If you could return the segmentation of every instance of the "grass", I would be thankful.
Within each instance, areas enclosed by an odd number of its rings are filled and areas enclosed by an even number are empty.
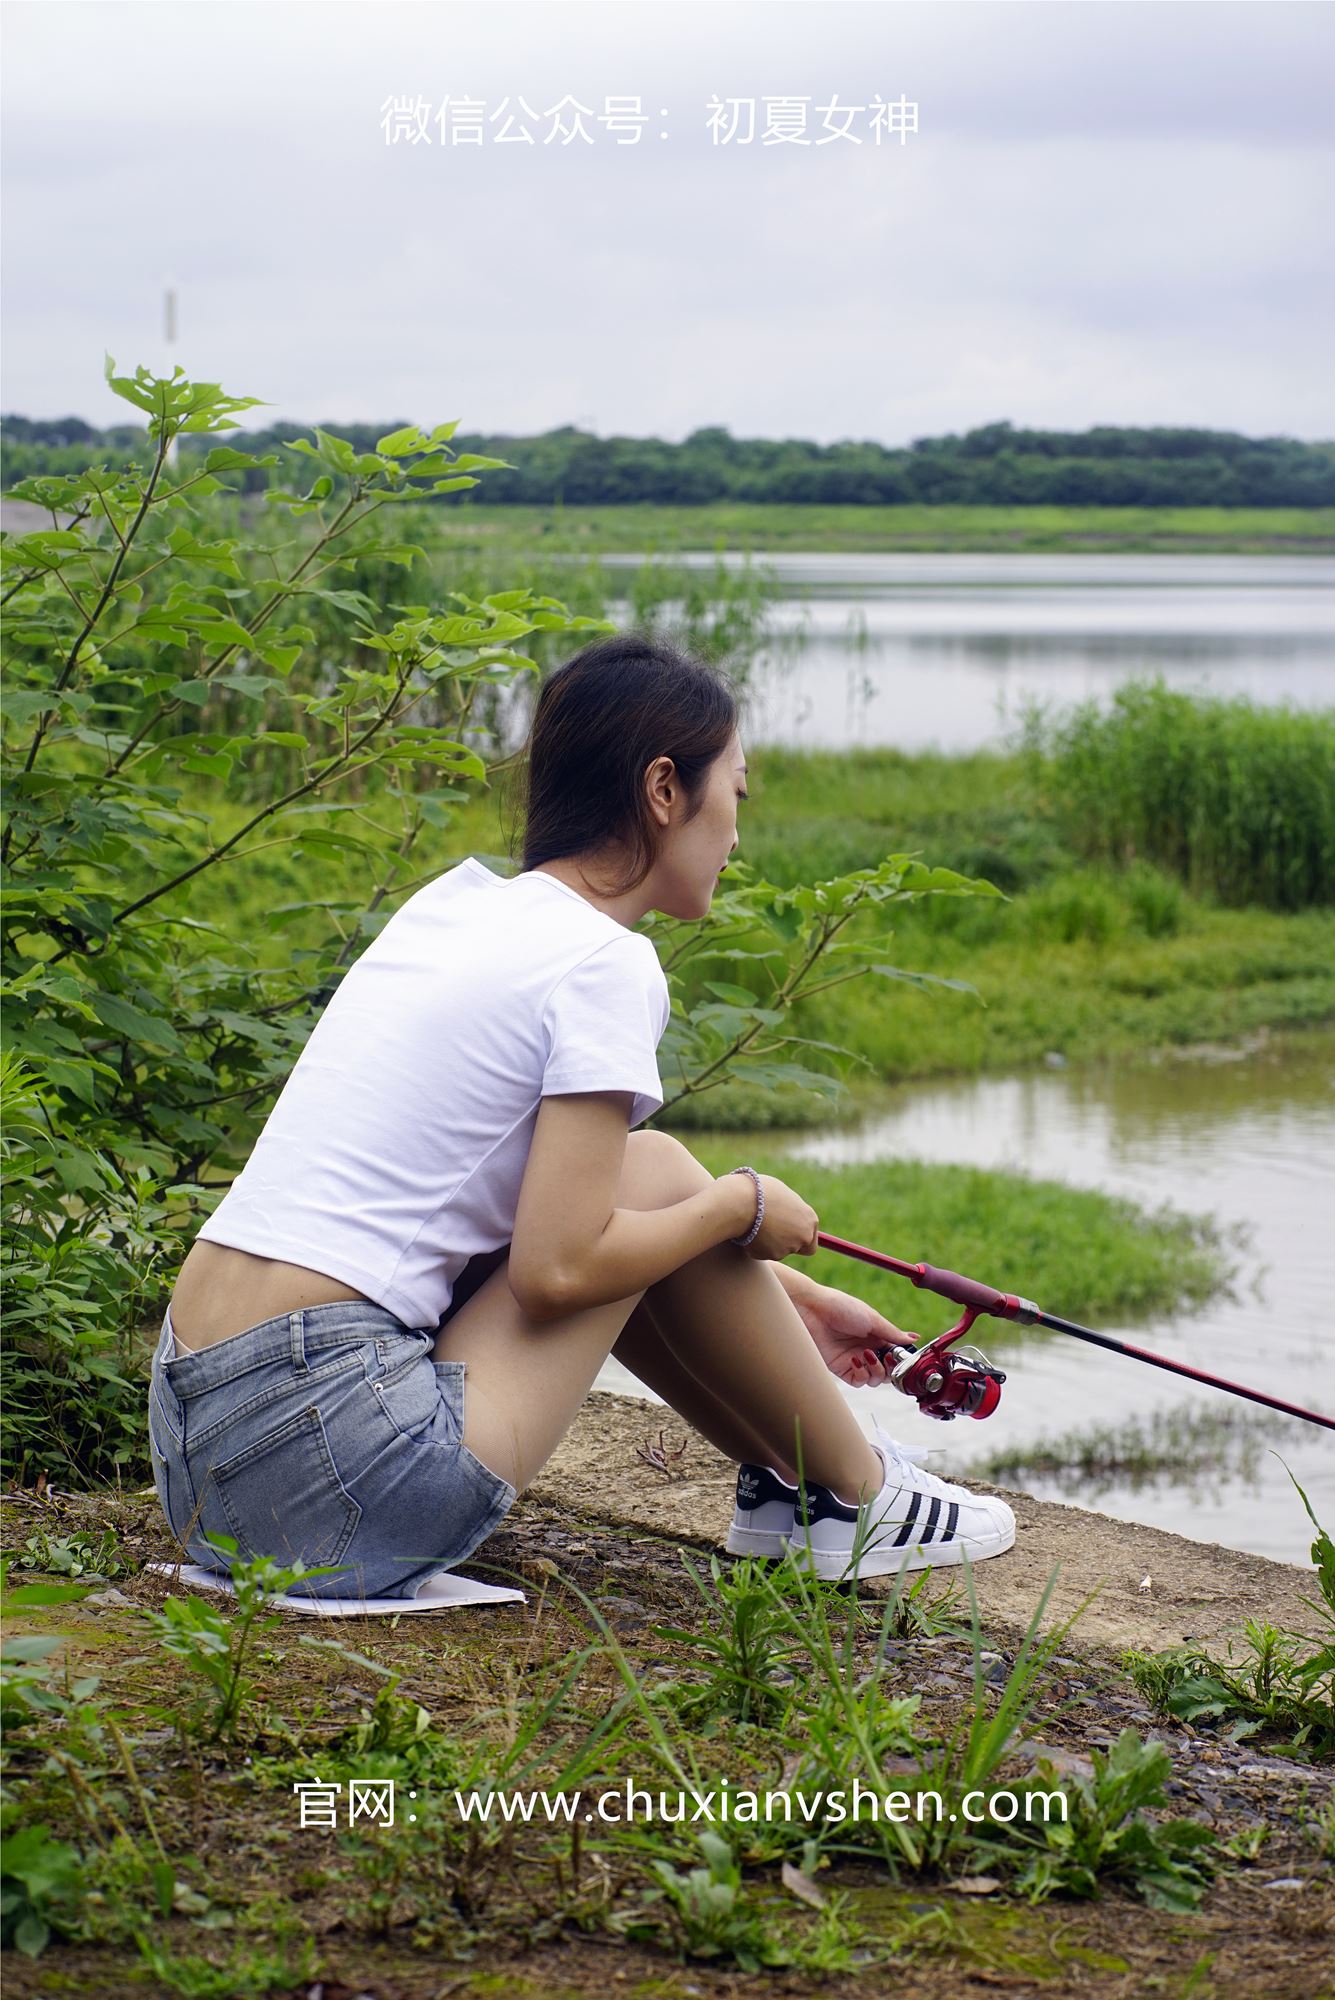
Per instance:
[[[1264,1617],[1247,1617],[1240,1644],[1228,1646],[1222,1658],[1191,1642],[1154,1653],[1132,1650],[1124,1658],[1136,1686],[1167,1715],[1193,1725],[1228,1727],[1231,1740],[1262,1735],[1283,1753],[1306,1760],[1335,1759],[1335,1543],[1316,1515],[1305,1491],[1288,1471],[1315,1532],[1310,1550],[1318,1596],[1303,1600],[1318,1622],[1317,1634],[1303,1634],[1277,1627]]]
[[[982,753],[960,758],[870,750],[802,753],[774,748],[752,755],[751,802],[742,808],[738,856],[779,886],[832,877],[901,850],[994,882],[1010,900],[929,900],[900,912],[885,954],[895,965],[968,981],[978,995],[854,981],[797,1006],[797,1031],[854,1049],[885,1080],[1024,1068],[1054,1053],[1077,1063],[1335,1020],[1335,909],[1321,906],[1285,915],[1257,907],[1223,908],[1146,863],[1128,870],[1089,865],[1070,847],[1020,754]],[[244,949],[301,950],[336,923],[349,934],[373,886],[362,857],[280,843],[209,869],[167,902],[196,922],[215,923]],[[501,867],[508,850],[498,791],[447,808],[446,823],[418,844],[388,903],[473,852]],[[726,1125],[801,1121],[814,1108],[788,1092],[751,1102],[727,1085],[699,1105],[699,1116]],[[193,803],[220,841],[241,824],[248,808],[202,786]],[[389,804],[370,795],[356,809],[389,826],[394,820]],[[871,913],[855,921],[860,935],[877,936]]]
[[[1059,826],[1073,848],[1088,858],[1120,864],[1133,857],[1156,864],[1192,890],[1234,905],[1253,903],[1281,911],[1335,903],[1335,710],[1312,712],[1174,691],[1159,682],[1134,682],[1116,689],[1108,706],[1085,702],[1053,722],[1030,717],[1033,782],[1046,787]]]
[[[19,1970],[14,1991],[129,1992],[146,1976],[168,1994],[259,1995],[319,1978],[414,1992],[427,1972],[459,1992],[528,1991],[520,1967],[547,1965],[532,1989],[586,1996],[623,1977],[645,1992],[680,1992],[673,1967],[712,1995],[711,1973],[782,1969],[807,1992],[834,1976],[851,1995],[885,1990],[886,1966],[912,1970],[934,1997],[957,1989],[960,1969],[1015,1975],[1045,1961],[1045,1937],[1059,1925],[1073,1964],[1147,1970],[1189,1937],[1213,1870],[1256,1839],[1241,1797],[1212,1836],[1192,1818],[1190,1765],[1126,1728],[1107,1751],[1091,1743],[1086,1775],[1020,1755],[1032,1729],[1082,1748],[1102,1717],[1097,1699],[1069,1712],[1058,1683],[1074,1662],[1070,1619],[1043,1626],[1046,1592],[994,1678],[973,1593],[962,1629],[958,1589],[906,1615],[906,1592],[860,1597],[787,1566],[712,1562],[708,1574],[645,1536],[610,1585],[644,1600],[634,1631],[599,1606],[616,1540],[594,1521],[574,1522],[589,1590],[553,1576],[533,1524],[507,1523],[507,1554],[531,1594],[528,1607],[457,1613],[446,1632],[409,1621],[325,1631],[209,1604],[209,1620],[239,1628],[215,1647],[162,1647],[164,1629],[184,1630],[165,1585],[136,1572],[162,1545],[140,1501],[114,1507],[122,1548],[135,1550],[134,1604],[91,1617],[68,1586],[10,1594],[10,1620],[44,1634],[6,1673],[7,1892]],[[621,1792],[628,1781],[643,1795],[710,1797],[709,1819],[657,1818],[463,1817],[457,1797],[518,1787],[553,1799],[575,1787]],[[396,1821],[301,1827],[291,1786],[318,1779],[345,1804],[352,1780],[394,1785]],[[975,1814],[909,1820],[870,1810],[866,1796],[909,1798],[917,1791],[985,1801]],[[222,1649],[247,1647],[245,1685],[221,1737],[211,1723]],[[730,1796],[822,1792],[818,1814],[728,1812]],[[1306,1840],[1277,1814],[1267,1870],[1313,1866]],[[948,1892],[958,1876],[993,1877],[992,1915],[982,1925]],[[1035,1789],[1064,1797],[1062,1813],[991,1811],[1003,1791],[1026,1801]],[[71,1634],[59,1663],[36,1656],[60,1628]],[[1098,1931],[1071,1935],[1071,1907],[1089,1909]],[[22,1975],[23,1951],[37,1957],[38,1987]],[[1112,1689],[1114,1669],[1087,1666]]]
[[[1023,1297],[1062,1301],[1060,1311],[1073,1319],[1127,1321],[1166,1312],[1188,1312],[1205,1304],[1232,1277],[1224,1240],[1213,1221],[1164,1208],[1152,1214],[1118,1197],[1005,1171],[900,1161],[830,1167],[803,1159],[800,1166],[801,1190],[829,1232],[914,1260],[944,1263],[947,1243],[951,1267]],[[925,1291],[906,1297],[903,1279],[859,1262],[856,1290],[888,1318],[907,1311],[917,1332],[938,1333],[958,1319],[958,1309]],[[849,1284],[849,1260],[832,1251],[819,1250],[801,1266],[815,1281],[841,1287]],[[690,1148],[711,1173],[722,1173],[735,1163],[734,1143],[693,1134]],[[749,1164],[783,1179],[798,1177],[784,1152],[751,1145]],[[1020,1333],[1001,1322],[987,1322],[987,1346],[1056,1338],[1031,1327]]]
[[[1010,908],[1019,937],[976,944],[908,921],[898,928],[889,953],[900,967],[969,980],[978,996],[898,990],[892,1003],[869,981],[854,982],[794,1010],[798,1031],[835,1042],[867,1058],[875,1075],[890,1080],[1023,1069],[1056,1054],[1071,1062],[1115,1059],[1160,1049],[1241,1037],[1256,1030],[1311,1027],[1335,1019],[1335,911],[1311,911],[1287,918],[1260,911],[1226,912],[1199,907],[1188,912],[1189,929],[1174,939],[1150,939],[1132,932],[1105,943],[1086,938],[1030,944],[1022,937],[1026,912],[1017,900]]]
[[[1228,1647],[1223,1658],[1193,1643],[1155,1653],[1129,1652],[1125,1662],[1138,1689],[1168,1717],[1199,1727],[1223,1726],[1232,1741],[1263,1733],[1268,1746],[1283,1754],[1329,1759],[1335,1755],[1335,1649],[1328,1639],[1323,1649],[1304,1636],[1286,1632],[1262,1618],[1247,1619],[1240,1644]]]
[[[713,504],[704,506],[508,507],[471,503],[438,511],[444,537],[464,547],[498,536],[563,541],[599,552],[633,552],[651,548],[841,551],[1054,551],[1125,550],[1328,553],[1335,544],[1335,509],[1160,508],[1038,506],[1008,507],[940,505],[860,506]]]

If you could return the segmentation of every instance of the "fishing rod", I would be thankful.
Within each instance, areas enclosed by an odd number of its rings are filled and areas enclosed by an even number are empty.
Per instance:
[[[925,1414],[947,1421],[960,1413],[982,1420],[996,1409],[1005,1375],[972,1347],[954,1347],[981,1314],[1028,1325],[1037,1324],[1334,1431],[1335,1419],[1132,1345],[1042,1310],[1033,1302],[962,1275],[924,1263],[911,1263],[824,1232],[817,1232],[817,1245],[894,1272],[966,1309],[959,1322],[944,1333],[902,1354],[889,1376],[892,1384],[917,1401]],[[882,1361],[901,1351],[885,1345],[877,1351]]]

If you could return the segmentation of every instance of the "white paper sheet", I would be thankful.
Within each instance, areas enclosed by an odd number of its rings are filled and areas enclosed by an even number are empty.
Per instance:
[[[392,1615],[445,1610],[484,1603],[527,1602],[525,1593],[520,1589],[489,1584],[441,1571],[425,1580],[414,1597],[326,1598],[280,1594],[269,1600],[269,1606],[318,1616],[341,1617]],[[179,1583],[236,1595],[230,1576],[198,1565],[149,1562],[145,1568],[174,1577]]]

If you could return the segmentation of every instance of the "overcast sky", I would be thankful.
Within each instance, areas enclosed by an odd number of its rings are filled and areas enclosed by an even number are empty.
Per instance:
[[[1335,437],[1332,117],[1335,7],[1270,0],[993,0],[900,5],[897,0],[386,0],[8,0],[3,7],[3,409],[31,416],[129,417],[101,379],[106,350],[122,372],[167,364],[162,292],[176,284],[180,327],[173,357],[190,375],[266,401],[256,420],[408,420],[523,433],[559,425],[676,439],[707,423],[744,435],[871,438],[890,445],[995,420],[1078,429],[1094,423],[1200,425],[1307,438]],[[640,99],[639,143],[616,144],[607,99]],[[917,131],[903,140],[872,120],[900,100],[917,107]],[[411,105],[407,135],[387,141],[386,100]],[[726,107],[712,135],[708,100]]]

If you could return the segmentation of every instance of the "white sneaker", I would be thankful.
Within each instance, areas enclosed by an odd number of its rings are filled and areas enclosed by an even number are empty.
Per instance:
[[[729,1554],[761,1558],[780,1558],[787,1553],[797,1511],[798,1489],[765,1464],[739,1463],[736,1483],[734,1516],[723,1545]],[[904,1456],[917,1464],[940,1447],[898,1446]]]
[[[796,1514],[787,1549],[798,1560],[809,1558],[819,1576],[828,1579],[894,1573],[958,1563],[966,1557],[972,1564],[1010,1549],[1015,1539],[1015,1516],[1004,1500],[976,1495],[921,1468],[918,1448],[902,1446],[876,1425],[873,1443],[886,1468],[881,1488],[862,1508],[840,1501],[829,1488],[807,1482],[807,1521]],[[854,1541],[860,1529],[863,1541],[855,1571],[853,1567]]]
[[[738,1468],[734,1517],[725,1541],[725,1548],[730,1554],[777,1558],[785,1555],[794,1526],[797,1491],[769,1467],[744,1462]]]

